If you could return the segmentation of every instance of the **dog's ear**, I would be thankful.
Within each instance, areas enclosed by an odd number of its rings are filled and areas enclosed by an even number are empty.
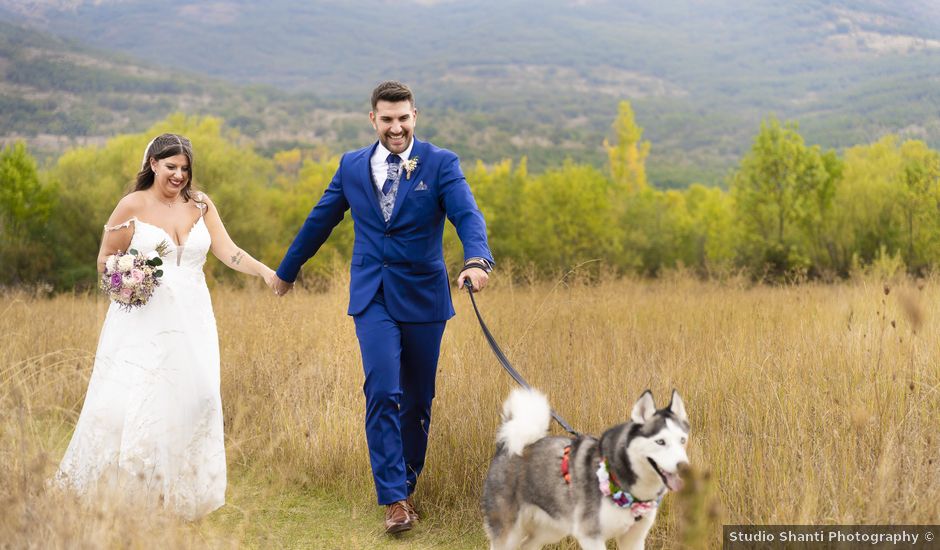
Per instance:
[[[684,403],[677,390],[673,389],[672,396],[668,409],[681,421],[688,422],[688,419]]]
[[[650,390],[646,390],[637,401],[632,409],[631,418],[632,421],[639,424],[643,424],[653,416],[656,411],[656,409],[653,396]]]

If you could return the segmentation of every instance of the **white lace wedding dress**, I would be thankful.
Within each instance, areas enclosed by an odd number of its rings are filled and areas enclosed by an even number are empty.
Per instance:
[[[106,493],[157,505],[190,520],[203,516],[223,505],[226,481],[217,329],[203,268],[211,237],[201,216],[180,248],[163,229],[134,218],[126,223],[135,227],[130,247],[146,254],[165,241],[170,251],[164,260],[162,281],[147,304],[128,312],[111,303],[103,325],[85,401],[72,438],[55,478],[60,485],[92,498]]]

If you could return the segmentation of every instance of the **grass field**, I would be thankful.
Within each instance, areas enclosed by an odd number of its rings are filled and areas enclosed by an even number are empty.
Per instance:
[[[754,286],[742,281],[702,283],[686,276],[668,276],[654,282],[619,280],[514,286],[500,279],[478,299],[486,320],[516,367],[551,399],[556,409],[581,431],[594,434],[627,418],[634,400],[648,387],[663,401],[674,386],[681,392],[693,423],[689,454],[695,468],[685,493],[667,496],[648,548],[719,547],[722,523],[937,523],[940,515],[940,444],[936,430],[940,416],[940,339],[933,305],[940,302],[940,281],[897,281],[886,286],[874,279],[834,285]],[[375,505],[363,427],[362,375],[352,321],[345,314],[347,285],[341,276],[328,293],[296,292],[279,301],[261,288],[211,290],[221,339],[223,403],[230,474],[227,506],[191,525],[158,514],[146,517],[108,506],[89,508],[44,486],[62,455],[81,406],[106,305],[102,298],[80,295],[39,296],[8,291],[0,301],[0,547],[157,548],[198,547],[301,548],[485,548],[478,503],[502,402],[512,385],[487,348],[464,293],[454,296],[459,316],[450,322],[444,337],[428,462],[416,498],[428,519],[401,539],[387,539],[380,530],[382,511]]]

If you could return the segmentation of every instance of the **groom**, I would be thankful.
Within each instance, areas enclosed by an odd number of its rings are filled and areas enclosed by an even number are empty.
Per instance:
[[[454,316],[447,273],[443,259],[442,240],[445,214],[455,227],[464,249],[465,264],[456,282],[461,289],[468,279],[476,291],[485,288],[494,261],[488,247],[485,224],[454,153],[413,138],[417,114],[411,89],[400,82],[386,81],[373,90],[370,118],[379,140],[368,147],[345,153],[331,182],[298,233],[278,269],[274,289],[279,296],[289,291],[303,263],[314,255],[349,209],[354,222],[355,241],[352,249],[349,315],[353,316],[365,374],[366,433],[379,505],[386,505],[385,529],[388,534],[408,530],[418,518],[411,497],[425,461],[440,344],[447,319]]]

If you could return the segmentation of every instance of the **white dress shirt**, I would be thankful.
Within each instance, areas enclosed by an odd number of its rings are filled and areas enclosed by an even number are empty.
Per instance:
[[[387,158],[390,152],[380,141],[370,159],[370,165],[373,177],[373,183],[380,193],[386,180],[388,173],[388,165]],[[413,136],[407,148],[403,153],[398,155],[403,162],[409,159],[414,143]]]

